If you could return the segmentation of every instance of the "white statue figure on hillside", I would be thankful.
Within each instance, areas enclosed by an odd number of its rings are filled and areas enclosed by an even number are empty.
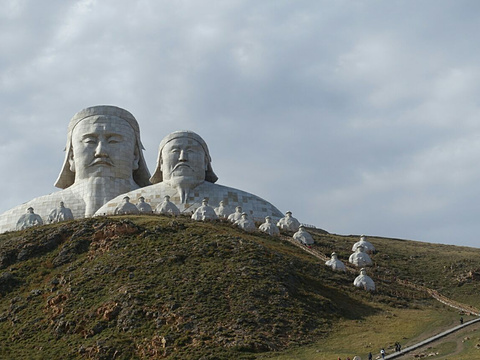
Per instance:
[[[256,229],[256,227],[254,221],[248,218],[248,216],[245,212],[243,213],[242,214],[241,219],[237,220],[235,223],[238,227],[246,231],[251,232],[255,231]]]
[[[331,255],[331,259],[325,262],[325,265],[329,266],[332,270],[345,272],[346,270],[346,268],[343,262],[338,259],[338,256],[334,251]]]
[[[280,230],[289,231],[295,232],[299,230],[300,224],[300,223],[296,218],[292,217],[292,213],[291,211],[287,211],[284,217],[279,220],[277,224]]]
[[[16,224],[16,230],[22,230],[32,226],[43,225],[43,221],[40,215],[34,213],[34,209],[31,207],[29,207],[26,214],[21,215]]]
[[[115,209],[114,214],[117,215],[133,214],[137,214],[140,212],[136,206],[135,204],[130,203],[130,198],[127,196],[125,196],[122,203]]]
[[[312,237],[305,229],[303,225],[299,225],[299,230],[293,235],[293,239],[305,245],[310,245],[314,244],[314,241]]]
[[[149,185],[149,172],[144,161],[138,123],[131,113],[125,110],[114,106],[93,106],[85,109],[74,115],[69,124],[67,137],[66,154],[62,169],[55,185],[63,190],[31,200],[25,204],[16,207],[0,215],[0,232],[14,229],[17,220],[27,207],[34,207],[40,216],[47,218],[52,209],[61,201],[68,204],[75,219],[92,216],[103,204],[117,196],[138,188]],[[111,214],[124,196],[120,196],[120,200],[111,210]]]
[[[194,220],[202,220],[200,221],[209,220],[214,220],[218,219],[218,217],[212,207],[208,205],[208,203],[207,199],[203,199],[202,202],[202,206],[198,207],[194,213],[191,217]]]
[[[369,242],[365,240],[365,235],[361,235],[360,240],[353,245],[352,250],[352,251],[356,251],[356,250],[359,246],[363,246],[365,252],[370,254],[375,253],[375,247]]]
[[[363,267],[360,271],[360,275],[356,277],[353,284],[357,287],[366,290],[371,291],[375,291],[375,284],[373,280],[366,274],[366,271]]]
[[[219,206],[214,209],[215,212],[219,218],[227,218],[230,213],[231,215],[231,210],[226,206],[225,205],[224,200],[220,201]]]
[[[367,253],[364,252],[364,250],[363,246],[358,246],[356,250],[353,254],[351,254],[348,261],[358,267],[372,266],[372,261],[370,257]]]
[[[53,209],[50,213],[47,219],[48,224],[49,223],[56,223],[69,220],[73,220],[74,218],[71,209],[65,207],[63,201],[61,201],[58,208]]]
[[[280,234],[280,232],[277,226],[273,223],[272,223],[270,215],[265,217],[265,221],[264,223],[260,225],[259,230],[272,236],[276,236]]]
[[[170,196],[166,195],[165,197],[164,195],[164,201],[158,205],[156,209],[156,213],[161,214],[175,215],[174,216],[180,215],[180,211],[177,206],[170,201]]]
[[[136,206],[140,213],[146,213],[144,214],[153,213],[152,207],[147,203],[145,202],[145,198],[142,196],[141,196],[138,201],[136,205]]]
[[[235,209],[235,212],[228,215],[228,220],[233,223],[234,223],[239,220],[240,220],[242,215],[243,211],[241,206],[237,206]]]
[[[166,136],[160,143],[158,160],[155,172],[150,179],[153,185],[139,191],[133,191],[126,194],[133,199],[137,199],[141,194],[155,207],[165,195],[169,195],[173,203],[179,208],[182,213],[190,213],[198,207],[202,199],[206,198],[212,203],[218,203],[223,200],[226,206],[242,206],[243,211],[247,212],[252,219],[262,219],[268,215],[278,218],[282,215],[273,205],[255,195],[237,189],[215,184],[217,178],[212,168],[210,155],[206,142],[197,134],[190,131],[177,131]],[[98,212],[110,214],[122,199],[117,197],[101,208]]]

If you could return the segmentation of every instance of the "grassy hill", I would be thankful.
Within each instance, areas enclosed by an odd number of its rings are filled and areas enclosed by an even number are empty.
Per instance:
[[[457,301],[480,307],[479,294],[480,249],[476,249],[381,238],[368,238],[379,250],[374,256],[375,266],[369,273],[377,283],[378,292],[367,293],[352,286],[355,274],[333,273],[317,259],[286,241],[258,233],[248,234],[225,222],[194,222],[185,217],[172,218],[161,216],[125,216],[74,221],[0,235],[0,359],[142,359],[157,358],[180,359],[242,359],[267,358],[284,354],[285,358],[312,358],[307,353],[318,347],[327,347],[345,337],[348,329],[366,331],[359,324],[370,322],[384,326],[382,318],[393,324],[430,314],[430,322],[443,326],[442,315],[446,310],[424,292],[403,286],[394,280],[400,278],[436,289]],[[335,250],[345,262],[359,236],[339,236],[313,230],[315,249],[327,255]],[[362,348],[378,346],[376,342]],[[411,333],[418,333],[418,326]]]

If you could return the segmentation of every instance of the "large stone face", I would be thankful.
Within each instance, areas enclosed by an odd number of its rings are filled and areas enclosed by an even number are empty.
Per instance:
[[[198,134],[188,131],[177,131],[166,136],[160,143],[157,166],[154,174],[151,179],[153,185],[127,193],[134,203],[142,196],[155,208],[162,202],[165,196],[169,196],[171,202],[175,204],[181,213],[192,214],[201,206],[203,199],[207,199],[210,204],[218,204],[222,202],[224,207],[233,208],[239,206],[252,220],[263,220],[267,215],[278,220],[282,215],[277,208],[265,200],[253,194],[237,189],[215,184],[218,178],[213,171],[211,164],[211,157],[206,143]],[[122,200],[122,196],[118,196],[103,206],[97,211],[97,215],[106,215],[113,214],[114,210]]]
[[[132,114],[125,110],[114,106],[94,106],[78,112],[70,121],[68,128],[65,160],[55,185],[63,190],[31,200],[0,215],[0,232],[14,230],[17,222],[29,207],[34,208],[36,212],[43,220],[47,220],[52,210],[58,208],[61,202],[72,211],[71,213],[75,219],[91,216],[105,203],[115,197],[122,194],[149,184],[149,172],[146,166],[143,156],[138,124]]]
[[[225,208],[232,209],[239,205],[251,220],[263,220],[267,215],[276,221],[283,216],[281,212],[269,202],[253,194],[237,189],[215,184],[218,178],[213,171],[209,151],[205,141],[198,135],[189,131],[180,131],[170,134],[161,141],[157,168],[151,180],[154,184],[150,186],[149,175],[143,156],[143,147],[140,140],[138,123],[128,111],[112,106],[94,106],[80,111],[71,119],[68,129],[65,160],[56,183],[63,190],[31,200],[0,215],[0,232],[14,230],[16,224],[27,208],[32,207],[41,218],[46,220],[52,211],[63,202],[75,219],[98,215],[106,215],[137,212],[135,205],[143,201],[156,210],[168,195],[172,204],[178,208],[181,213],[192,214],[201,206],[204,198],[212,204],[223,202]],[[125,205],[124,200],[127,195],[132,202]]]

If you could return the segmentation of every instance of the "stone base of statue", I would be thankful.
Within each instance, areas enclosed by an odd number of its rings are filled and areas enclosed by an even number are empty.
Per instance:
[[[283,215],[275,206],[263,199],[255,195],[236,189],[211,183],[205,181],[190,191],[183,202],[176,189],[164,182],[156,184],[133,191],[115,198],[103,206],[97,211],[96,215],[110,215],[114,214],[115,208],[122,202],[124,195],[129,196],[132,202],[136,202],[142,196],[154,208],[163,202],[165,196],[169,196],[171,202],[177,206],[181,213],[190,215],[194,213],[196,209],[202,205],[203,199],[207,199],[209,204],[219,204],[222,200],[225,206],[232,208],[237,206],[241,206],[243,211],[248,214],[249,218],[258,221],[263,220],[266,216],[270,216],[275,219],[280,219]]]

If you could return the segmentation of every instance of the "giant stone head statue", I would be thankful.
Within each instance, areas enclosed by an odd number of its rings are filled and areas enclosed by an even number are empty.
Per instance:
[[[176,182],[183,178],[191,178],[195,182],[200,182],[207,181],[214,184],[218,179],[213,170],[211,164],[211,159],[206,142],[197,134],[191,131],[176,131],[166,136],[160,143],[157,165],[155,172],[150,180],[153,184],[165,181]]]
[[[109,177],[123,179],[133,178],[134,182],[140,187],[149,185],[149,172],[144,159],[142,150],[144,149],[140,139],[139,125],[134,117],[130,112],[115,106],[102,105],[90,107],[82,110],[73,116],[68,127],[67,142],[65,150],[66,154],[62,169],[54,186],[65,189],[72,185],[78,180],[91,177]]]

